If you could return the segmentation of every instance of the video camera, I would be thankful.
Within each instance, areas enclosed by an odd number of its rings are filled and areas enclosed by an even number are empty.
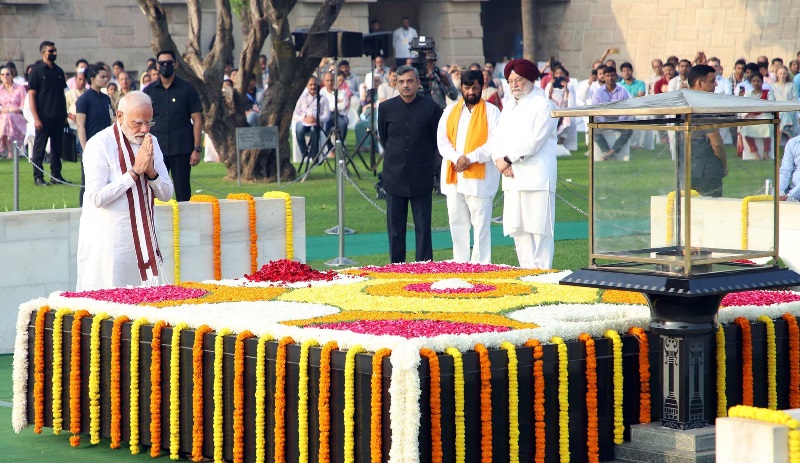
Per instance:
[[[420,77],[420,88],[419,93],[424,94],[431,94],[431,84],[433,79],[429,76],[428,69],[428,59],[438,60],[439,55],[435,45],[435,41],[431,38],[425,36],[421,36],[412,40],[410,47],[411,56],[413,60],[412,65],[418,72]],[[439,73],[438,67],[434,67],[434,76]]]

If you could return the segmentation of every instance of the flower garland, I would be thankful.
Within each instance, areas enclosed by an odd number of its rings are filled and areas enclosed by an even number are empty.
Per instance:
[[[742,199],[741,208],[741,249],[745,250],[748,249],[749,241],[749,204],[752,202],[774,201],[774,197],[771,195],[754,195],[752,196],[748,196]]]
[[[344,401],[344,408],[343,412],[344,418],[344,433],[343,437],[344,445],[344,463],[355,463],[355,437],[354,439],[355,425],[354,417],[355,411],[355,402],[354,398],[355,392],[355,355],[365,351],[361,345],[355,345],[348,350],[346,355],[345,370]]]
[[[72,447],[76,447],[80,445],[81,420],[81,319],[85,317],[90,317],[89,311],[84,310],[79,310],[74,315],[71,330],[70,380],[70,431],[72,435],[70,438],[70,443]]]
[[[221,261],[221,233],[220,212],[219,199],[210,195],[193,195],[190,199],[191,202],[201,202],[210,203],[212,207],[212,223],[213,229],[212,242],[212,246],[214,277],[215,280],[222,280]]]
[[[34,433],[41,434],[44,423],[44,386],[45,382],[44,365],[44,346],[45,324],[45,315],[50,312],[50,306],[43,306],[38,310],[35,321],[34,374]]]
[[[717,370],[716,381],[717,403],[717,417],[723,417],[727,416],[727,405],[726,382],[727,369],[726,364],[726,354],[725,347],[726,339],[723,327],[724,326],[720,325],[715,335],[716,343],[716,356]]]
[[[223,370],[224,348],[224,337],[233,333],[229,328],[223,328],[216,332],[214,347],[214,362],[213,366],[214,370],[213,396],[214,400],[213,431],[213,457],[215,463],[224,463],[223,450],[224,441],[223,418]]]
[[[781,317],[787,322],[789,345],[789,368],[790,372],[789,379],[789,409],[800,408],[800,330],[795,316],[787,313]]]
[[[120,363],[122,326],[125,323],[130,321],[129,317],[124,315],[114,319],[111,337],[111,378],[110,395],[111,401],[110,448],[117,449],[121,447],[121,421],[122,417],[121,412],[121,367]]]
[[[249,226],[250,238],[251,273],[255,273],[258,269],[258,246],[257,219],[255,201],[252,195],[245,193],[230,193],[227,197],[228,200],[240,200],[248,202]]]
[[[770,316],[762,315],[758,317],[758,321],[765,323],[766,327],[767,343],[767,377],[768,399],[768,408],[772,410],[777,410],[777,383],[776,372],[777,368],[776,363],[776,340],[774,323]]]
[[[338,345],[336,341],[330,341],[323,346],[320,357],[320,368],[319,391],[318,405],[319,425],[319,440],[318,463],[330,463],[330,400],[331,368],[331,351],[338,349]]]
[[[254,334],[248,330],[244,330],[236,337],[234,352],[234,371],[233,430],[233,459],[234,463],[242,463],[244,460],[244,387],[245,365],[245,357],[244,340],[254,337]]]
[[[264,463],[266,456],[265,424],[266,420],[265,413],[266,391],[265,383],[266,373],[266,343],[274,339],[271,335],[265,334],[259,338],[257,348],[256,373],[256,387],[255,398],[256,402],[255,431],[255,463]]]
[[[204,324],[197,328],[194,333],[194,339],[192,351],[193,379],[192,406],[193,421],[192,434],[192,461],[199,462],[204,458],[203,453],[204,425],[203,424],[204,415],[203,382],[203,375],[204,335],[213,331],[209,326]]]
[[[507,351],[508,361],[508,365],[507,369],[508,373],[509,417],[509,463],[520,463],[519,452],[519,439],[520,435],[519,426],[519,390],[517,372],[518,374],[518,361],[516,353],[516,346],[505,340],[500,347]]]
[[[648,334],[641,327],[630,327],[629,334],[635,336],[639,343],[639,369],[640,391],[640,400],[639,423],[649,423],[651,420],[651,405],[650,382],[649,342]]]
[[[169,400],[170,410],[170,425],[169,429],[170,443],[170,459],[177,461],[180,457],[180,371],[181,331],[189,327],[186,323],[179,323],[173,328],[170,346],[170,374],[169,378],[170,382]]]
[[[544,420],[545,414],[544,382],[543,365],[543,348],[540,342],[534,338],[525,343],[525,346],[533,348],[533,355],[534,361],[533,365],[534,387],[534,428],[535,444],[534,463],[544,463],[546,452],[546,445],[545,424]]]
[[[666,208],[666,242],[668,246],[673,241],[674,235],[674,220],[675,214],[673,210],[675,207],[675,200],[676,192],[672,191],[667,195]],[[691,190],[691,196],[694,197],[701,196],[696,190]]]
[[[274,463],[286,463],[286,432],[285,428],[286,418],[286,392],[285,387],[286,383],[287,345],[294,343],[294,339],[289,336],[285,336],[279,342],[276,357],[276,363],[274,403]]]
[[[100,360],[101,355],[100,348],[100,334],[101,322],[111,317],[107,313],[103,312],[94,316],[92,321],[90,339],[90,368],[89,383],[88,387],[90,403],[90,443],[93,445],[99,444],[100,440]]]
[[[586,393],[587,419],[587,433],[588,461],[591,463],[599,463],[598,410],[597,383],[597,363],[595,342],[590,334],[584,333],[579,336],[579,340],[585,343],[587,393]]]
[[[159,320],[154,325],[152,331],[151,354],[150,379],[151,388],[150,401],[150,437],[151,443],[150,456],[154,458],[158,457],[160,453],[162,439],[161,432],[162,428],[161,423],[161,410],[162,396],[161,379],[162,375],[161,368],[161,344],[162,330],[168,325],[163,320]]]
[[[567,362],[568,364],[567,347],[563,339],[559,337],[552,337],[551,342],[557,345],[559,362],[558,369],[558,380],[559,384],[558,389],[559,415],[559,449],[560,461],[563,463],[568,463],[570,458],[569,445],[569,407]]]
[[[382,348],[373,354],[372,363],[371,391],[370,449],[371,463],[379,463],[383,462],[382,453],[382,414],[383,410],[382,391],[382,372],[383,360],[391,354],[391,350],[387,348]],[[439,390],[438,359],[433,351],[430,352],[436,360],[430,360],[431,380],[431,404],[432,440],[438,435],[439,439],[438,444],[439,451],[441,452],[441,439],[440,418],[441,412],[440,403],[436,404],[440,407],[434,408],[434,382],[436,382],[437,394]],[[437,443],[434,439],[431,444],[434,449],[432,453],[436,454]],[[439,428],[437,435],[434,431],[434,420]],[[438,459],[434,458],[433,463],[441,463],[441,455]],[[434,363],[435,361],[437,374],[434,379]],[[429,349],[421,349],[421,355],[425,354]]]
[[[456,347],[450,347],[445,350],[445,353],[453,357],[454,371],[455,432],[455,463],[465,463],[466,457],[465,453],[466,443],[465,433],[466,429],[465,416],[465,385],[462,353]]]
[[[623,385],[624,381],[622,359],[622,343],[619,334],[614,330],[607,330],[604,334],[605,337],[611,339],[612,344],[613,360],[614,418],[614,443],[620,445],[624,443],[624,436],[623,401]]]
[[[63,406],[62,402],[63,388],[63,320],[64,316],[72,313],[72,309],[63,308],[56,311],[53,326],[53,364],[52,387],[52,396],[53,434],[58,435],[61,433],[63,425]]]
[[[308,386],[309,382],[308,368],[309,360],[309,351],[312,346],[319,346],[318,340],[312,339],[307,339],[301,345],[299,365],[298,404],[298,459],[299,463],[308,463],[309,459],[308,448],[308,404],[309,390]]]
[[[492,414],[491,391],[491,365],[487,348],[482,344],[476,344],[474,350],[479,354],[480,374],[481,385],[480,390],[481,434],[481,463],[492,463]]]
[[[751,406],[738,405],[733,407],[729,411],[729,416],[734,417],[760,421],[769,423],[786,425],[789,429],[789,463],[800,463],[800,430],[798,430],[800,423],[786,412],[753,407]]]
[[[441,418],[442,411],[441,406],[441,376],[439,358],[434,350],[427,348],[423,348],[419,350],[421,356],[427,358],[429,363],[430,391],[429,395],[431,424],[431,463],[442,463],[443,457],[443,452]],[[372,463],[378,463],[382,461],[380,449],[380,413],[376,416],[373,411],[373,419],[372,426],[373,432],[378,432],[378,438],[372,442],[378,447],[373,447]],[[380,362],[376,364],[373,358],[373,410],[377,407],[380,411],[381,403],[381,395],[375,396],[375,388],[376,384],[380,392],[381,378]],[[387,351],[386,355],[391,352],[387,349],[380,349]]]
[[[139,375],[140,329],[143,324],[149,324],[148,320],[143,317],[133,322],[131,329],[131,348],[129,368],[130,370],[130,412],[129,416],[130,422],[130,433],[129,442],[131,454],[138,454],[140,449],[139,446]]]
[[[165,202],[156,199],[154,204],[161,205],[169,205],[172,209],[172,216],[173,254],[173,259],[174,263],[173,274],[174,283],[180,283],[181,279],[180,274],[181,267],[180,248],[180,219],[178,202],[174,199],[170,199],[169,201]]]
[[[285,203],[285,211],[286,233],[285,237],[286,245],[286,259],[290,260],[294,260],[293,231],[293,218],[292,201],[291,197],[288,193],[280,191],[270,191],[264,193],[263,198],[283,199]]]
[[[742,405],[753,406],[754,401],[753,380],[752,347],[751,329],[750,322],[744,317],[737,317],[733,322],[741,327],[742,337]]]

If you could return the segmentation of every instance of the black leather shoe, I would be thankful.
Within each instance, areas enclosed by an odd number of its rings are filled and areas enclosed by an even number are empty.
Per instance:
[[[46,186],[49,184],[46,182],[41,178],[35,178],[34,180],[34,184],[37,186]]]
[[[67,180],[60,176],[58,177],[52,176],[50,182],[52,184],[68,184],[71,183],[67,181]]]

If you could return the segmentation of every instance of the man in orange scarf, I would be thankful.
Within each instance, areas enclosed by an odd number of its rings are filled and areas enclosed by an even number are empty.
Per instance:
[[[446,195],[453,250],[453,259],[458,262],[491,263],[491,220],[493,199],[499,187],[500,174],[495,166],[489,153],[479,149],[486,143],[490,134],[499,121],[500,112],[494,105],[488,104],[481,98],[484,79],[481,71],[462,72],[461,87],[462,98],[445,110],[438,124],[437,139],[438,149],[443,158],[441,174],[441,192]],[[474,244],[470,258],[470,227],[474,229]]]

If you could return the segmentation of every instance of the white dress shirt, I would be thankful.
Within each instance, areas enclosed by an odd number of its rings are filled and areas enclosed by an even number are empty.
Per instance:
[[[412,40],[418,37],[417,31],[412,27],[405,29],[402,27],[398,27],[393,33],[393,46],[395,58],[411,58],[410,45]]]

